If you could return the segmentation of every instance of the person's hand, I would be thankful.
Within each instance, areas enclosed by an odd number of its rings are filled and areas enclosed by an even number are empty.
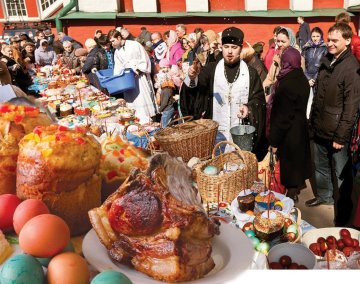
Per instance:
[[[270,147],[271,150],[274,155],[276,153],[278,148],[274,147]]]
[[[191,80],[193,80],[197,77],[200,72],[200,62],[196,60],[194,60],[192,65],[189,67],[188,71],[188,75]]]
[[[14,71],[20,68],[20,65],[18,64],[14,64],[12,67],[13,72]]]
[[[313,79],[311,79],[307,82],[309,82],[310,87],[313,87],[315,83],[315,80]]]
[[[248,116],[249,112],[248,106],[245,105],[241,105],[239,108],[239,113],[237,114],[238,118],[244,119],[245,118]]]
[[[97,69],[97,67],[96,69],[95,67],[91,69],[92,74],[93,73],[96,73]]]
[[[340,144],[339,144],[335,142],[333,142],[333,145],[332,145],[334,149],[340,150],[341,149],[345,146]]]

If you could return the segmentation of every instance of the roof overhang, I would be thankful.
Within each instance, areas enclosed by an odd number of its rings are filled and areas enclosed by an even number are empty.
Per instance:
[[[85,19],[111,19],[115,20],[117,15],[117,13],[115,12],[91,12],[73,11],[69,12],[69,13],[62,17],[60,17],[61,20],[70,19],[80,19],[78,20]],[[56,16],[56,15],[45,19],[48,20],[55,20]]]
[[[330,9],[314,9],[311,11],[295,11],[288,9],[281,9],[262,11],[247,11],[243,10],[229,11],[225,11],[195,12],[163,12],[165,13],[157,12],[145,12],[141,13],[127,12],[118,13],[114,12],[94,12],[72,11],[59,19],[63,20],[68,19],[68,20],[95,19],[105,19],[128,18],[173,18],[196,17],[252,17],[275,18],[298,17],[298,16],[309,17],[333,17],[342,12],[349,12],[350,16],[354,16],[349,9],[356,7],[360,10],[360,5],[351,7],[347,10],[339,8]],[[52,16],[44,20],[54,20],[56,16]]]
[[[348,12],[360,12],[360,5],[357,5],[353,6],[349,6],[347,9]]]
[[[287,9],[281,9],[262,11],[247,11],[243,10],[229,11],[222,11],[198,12],[168,12],[164,13],[150,12],[138,13],[130,12],[118,13],[117,16],[119,18],[172,18],[195,17],[258,17],[275,18],[296,17],[300,16],[309,17],[332,17],[342,12],[346,12],[346,9],[337,9],[315,9],[311,11],[295,11]],[[349,16],[354,16],[351,12]]]

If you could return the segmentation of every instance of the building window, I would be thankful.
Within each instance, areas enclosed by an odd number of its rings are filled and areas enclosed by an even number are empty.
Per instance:
[[[54,3],[58,1],[59,0],[42,0],[40,1],[41,3],[41,7],[42,11],[44,11],[48,8]]]
[[[27,16],[27,13],[25,4],[25,0],[5,0],[8,16]]]

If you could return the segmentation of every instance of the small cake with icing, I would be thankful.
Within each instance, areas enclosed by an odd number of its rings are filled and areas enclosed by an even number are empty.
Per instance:
[[[77,235],[87,232],[90,228],[90,223],[87,214],[89,210],[100,205],[101,199],[101,179],[99,173],[99,169],[101,153],[101,146],[92,135],[86,135],[84,128],[76,128],[76,130],[70,130],[63,126],[55,125],[51,125],[47,127],[36,127],[33,132],[23,137],[19,144],[19,151],[17,173],[17,195],[22,199],[26,199],[33,198],[42,200],[48,207],[51,213],[59,216],[64,219],[70,228],[72,235]]]
[[[253,222],[254,228],[255,233],[260,239],[268,241],[272,240],[281,235],[284,224],[285,219],[283,215],[279,212],[275,210],[270,210],[268,211],[260,212],[256,214]]]
[[[265,191],[267,192],[260,192],[255,198],[256,205],[258,205],[262,210],[265,209],[269,209],[273,208],[274,204],[276,200],[274,193],[270,191]]]
[[[61,105],[60,103],[60,116],[65,117],[72,114],[73,110],[73,108],[70,104],[66,103],[62,103]]]
[[[251,191],[249,189],[247,190],[242,190],[237,198],[239,209],[243,212],[245,212],[249,210],[253,211],[255,206],[255,198]]]

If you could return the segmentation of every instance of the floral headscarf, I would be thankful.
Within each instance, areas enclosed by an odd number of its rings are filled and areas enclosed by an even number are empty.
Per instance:
[[[290,71],[301,68],[301,56],[299,51],[291,46],[288,46],[283,52],[281,56],[281,68],[277,76],[277,80],[279,81],[287,75]]]
[[[278,31],[281,31],[281,29],[285,29],[287,31],[289,38],[290,46],[291,46],[295,48],[296,46],[296,38],[294,33],[293,30],[287,27],[280,27],[282,28]]]

